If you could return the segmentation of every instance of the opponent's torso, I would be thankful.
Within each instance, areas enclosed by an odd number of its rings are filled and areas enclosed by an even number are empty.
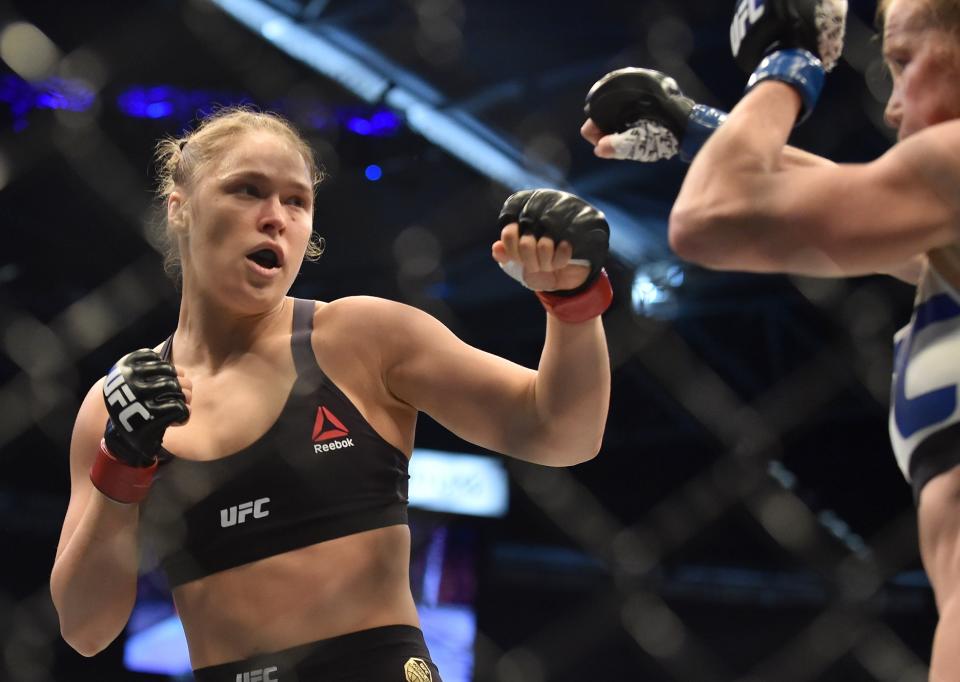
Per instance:
[[[918,286],[911,322],[897,333],[889,428],[892,445],[902,472],[913,485],[916,494],[930,478],[960,462],[960,438],[960,403],[957,396],[960,383],[960,287],[960,268],[956,268],[950,253],[933,254],[924,268]]]

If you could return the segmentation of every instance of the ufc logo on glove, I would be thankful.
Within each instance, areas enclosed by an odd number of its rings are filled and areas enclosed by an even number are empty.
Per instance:
[[[120,369],[115,366],[109,371],[104,388],[104,394],[109,405],[118,405],[123,408],[118,416],[121,425],[128,432],[133,432],[133,427],[130,423],[130,418],[137,414],[145,421],[153,420],[153,416],[135,397],[132,391],[125,381]]]
[[[730,30],[730,38],[733,55],[735,56],[739,53],[740,47],[749,27],[754,24],[763,16],[765,9],[764,0],[742,0],[737,9]]]

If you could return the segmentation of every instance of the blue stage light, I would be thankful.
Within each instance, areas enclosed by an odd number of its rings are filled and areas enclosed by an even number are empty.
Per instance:
[[[154,86],[152,87],[137,87],[131,88],[119,95],[117,99],[117,105],[121,112],[133,117],[157,119],[168,117],[174,113],[174,101],[181,95],[174,88],[167,86]]]
[[[13,74],[0,78],[0,101],[8,105],[13,118],[13,129],[18,132],[27,127],[27,115],[31,109],[61,110],[78,112],[88,110],[95,100],[95,94],[80,81],[53,77],[34,83],[30,83]]]
[[[636,271],[631,291],[631,301],[636,314],[650,317],[669,318],[677,312],[678,304],[675,291],[683,285],[685,278],[684,272],[680,264],[669,262],[652,262],[644,265]]]
[[[148,118],[155,119],[169,117],[173,112],[173,105],[169,102],[156,102],[145,106],[144,115]]]
[[[369,164],[365,169],[364,173],[366,178],[371,181],[377,181],[382,178],[383,174],[381,167],[375,164]]]
[[[356,116],[352,116],[347,119],[346,126],[348,130],[362,136],[372,135],[373,127],[368,119]]]

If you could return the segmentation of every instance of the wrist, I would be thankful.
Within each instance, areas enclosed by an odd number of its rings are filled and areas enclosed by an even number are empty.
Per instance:
[[[715,130],[721,126],[727,117],[727,113],[711,107],[696,103],[691,109],[679,151],[681,160],[690,163]]]
[[[801,123],[809,116],[817,102],[825,80],[825,70],[820,60],[808,50],[797,48],[774,51],[763,59],[748,81],[746,91],[750,91],[760,83],[769,80],[776,80],[791,86],[800,96],[801,106],[797,124]]]
[[[536,295],[546,310],[560,320],[569,323],[577,323],[584,322],[600,315],[608,308],[612,301],[613,295],[612,287],[605,269],[601,269],[593,283],[583,290],[573,295],[564,295],[563,293],[538,291]]]
[[[90,471],[90,479],[94,486],[107,497],[117,502],[126,503],[136,503],[145,499],[148,493],[158,466],[156,458],[149,466],[132,466],[116,458],[109,450],[104,440],[101,440],[97,454]]]

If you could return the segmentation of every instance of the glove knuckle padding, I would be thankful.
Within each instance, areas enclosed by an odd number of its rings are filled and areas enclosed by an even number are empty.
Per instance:
[[[520,213],[533,191],[531,190],[523,190],[515,193],[508,197],[503,206],[499,215],[498,224],[501,229],[511,223],[519,222],[519,217]]]
[[[172,364],[163,360],[154,350],[142,349],[122,357],[111,370],[104,385],[104,398],[110,419],[105,435],[107,445],[114,456],[136,466],[141,466],[152,461],[160,447],[164,431],[171,423],[185,420],[188,415],[183,392]]]
[[[521,235],[532,234],[538,239],[542,237],[551,237],[556,245],[565,240],[572,246],[572,258],[587,260],[590,264],[590,272],[586,282],[571,293],[577,292],[589,286],[597,277],[609,251],[609,227],[602,212],[576,196],[559,190],[542,189],[521,191],[508,198],[501,213],[501,226],[510,222],[518,222]],[[509,218],[505,223],[505,215]]]
[[[738,0],[730,32],[731,48],[738,64],[744,71],[751,72],[768,52],[779,49],[804,48],[820,58],[828,71],[834,65],[842,49],[843,29],[846,13],[847,0]]]
[[[164,428],[172,423],[183,420],[187,414],[187,409],[184,401],[172,396],[162,396],[154,400],[148,402],[148,407],[154,416],[154,420],[160,427]]]
[[[594,84],[586,96],[584,112],[606,134],[623,132],[638,125],[640,121],[653,121],[665,127],[677,137],[682,137],[693,102],[683,95],[674,79],[658,71],[639,68],[626,68],[610,72]]]
[[[171,377],[167,375],[156,375],[144,377],[141,382],[145,396],[158,396],[167,392],[181,392],[179,384],[175,377]]]
[[[158,359],[156,360],[140,362],[137,366],[138,371],[144,376],[157,376],[176,377],[176,369],[168,362]]]

